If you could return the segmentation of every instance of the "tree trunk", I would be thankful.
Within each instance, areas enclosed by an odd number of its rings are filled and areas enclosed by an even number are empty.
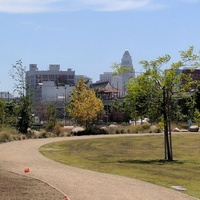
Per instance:
[[[169,127],[168,110],[168,102],[169,104],[167,97],[168,99],[168,95],[166,95],[166,89],[167,88],[163,87],[163,109],[164,125],[164,142],[165,158],[167,160],[172,161],[172,155],[171,146],[171,142],[169,142]]]

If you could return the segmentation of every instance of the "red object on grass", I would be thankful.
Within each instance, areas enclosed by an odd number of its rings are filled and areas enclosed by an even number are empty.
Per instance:
[[[29,168],[25,168],[24,171],[26,173],[30,172]]]

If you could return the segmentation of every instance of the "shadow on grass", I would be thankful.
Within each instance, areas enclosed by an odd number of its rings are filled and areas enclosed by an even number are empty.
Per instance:
[[[157,159],[153,160],[122,160],[118,161],[118,163],[133,164],[156,164],[160,165],[167,164],[184,164],[184,162],[182,161],[175,160],[171,161],[163,159]]]

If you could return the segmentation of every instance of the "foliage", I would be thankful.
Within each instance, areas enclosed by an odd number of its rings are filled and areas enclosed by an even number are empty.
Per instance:
[[[23,64],[21,60],[17,60],[15,65],[13,65],[11,71],[10,69],[10,74],[14,81],[15,81],[14,86],[14,92],[17,92],[19,96],[25,96],[27,90],[26,79],[26,68]]]
[[[194,47],[190,47],[185,51],[181,51],[180,54],[181,60],[175,63],[172,63],[169,69],[163,71],[161,67],[169,62],[171,58],[168,54],[162,57],[158,57],[158,59],[150,61],[142,61],[140,62],[143,66],[145,70],[144,76],[149,80],[151,86],[149,91],[149,95],[156,94],[156,99],[161,99],[159,107],[157,107],[158,102],[154,103],[153,106],[159,108],[160,106],[164,122],[165,144],[165,157],[169,160],[173,160],[172,148],[171,131],[171,126],[170,124],[174,109],[176,106],[174,103],[175,95],[182,96],[188,92],[189,92],[192,87],[194,83],[191,76],[180,73],[180,68],[185,66],[189,67],[193,67],[200,66],[200,59],[199,55],[194,53]],[[155,98],[151,98],[151,102],[153,102]],[[153,92],[151,88],[154,88]]]
[[[119,102],[119,101],[120,100],[116,99],[111,103],[110,107],[110,111],[109,120],[115,122],[123,122],[125,119],[124,107],[123,102]]]
[[[174,62],[176,63],[171,63],[168,69],[163,70],[163,66],[166,66],[169,62],[171,58],[169,55],[165,55],[157,58],[157,59],[149,61],[144,60],[140,62],[145,72],[134,80],[130,81],[127,85],[127,95],[125,99],[125,103],[130,110],[131,118],[136,119],[146,117],[150,118],[151,121],[159,120],[163,119],[164,124],[165,154],[165,158],[169,160],[173,160],[172,148],[171,131],[171,127],[170,123],[172,118],[173,117],[181,112],[177,112],[178,105],[175,99],[177,98],[183,98],[181,97],[186,96],[191,89],[196,83],[192,80],[192,76],[181,73],[180,68],[183,67],[195,67],[200,66],[200,51],[196,55],[194,52],[194,47],[189,47],[188,50],[180,52],[180,61]],[[190,118],[192,109],[194,104],[192,100],[189,105],[190,105],[190,111],[189,116]],[[119,71],[118,67],[115,71]]]
[[[16,120],[17,116],[18,115],[19,105],[18,106],[19,102],[17,98],[16,100],[8,101],[10,102],[5,102],[5,123],[8,124],[16,124]]]
[[[194,97],[193,95],[195,106],[195,108],[199,110],[200,112],[200,84],[198,84],[195,90]]]
[[[198,125],[199,127],[200,123],[200,111],[197,109],[195,109],[194,114],[194,119],[195,123],[199,124]]]
[[[5,126],[4,126],[0,128],[0,143],[1,143],[9,142],[15,140],[20,140],[21,138],[19,134],[17,134],[16,130],[13,129],[13,128]]]
[[[48,131],[52,131],[56,124],[56,105],[54,104],[49,104],[47,108],[46,115],[47,115],[47,119],[46,130]]]
[[[10,72],[11,77],[12,77],[15,82],[14,87],[14,91],[18,93],[19,97],[17,112],[17,128],[19,131],[19,132],[27,134],[27,130],[31,125],[32,121],[32,117],[31,113],[32,105],[30,98],[30,92],[27,87],[26,80],[26,68],[23,64],[21,60],[17,61],[16,60],[16,64],[12,66],[12,70]]]
[[[0,125],[4,123],[5,113],[5,101],[1,99],[0,100]]]
[[[17,117],[17,128],[20,133],[24,133],[27,134],[28,132],[28,128],[30,128],[32,124],[33,118],[32,120],[33,116],[31,114],[31,105],[29,96],[24,96],[20,97],[18,104]]]
[[[151,125],[149,123],[145,122],[146,123],[142,123],[141,125],[144,130],[145,130],[149,129]]]
[[[117,63],[115,63],[110,67],[113,68],[114,71],[113,74],[114,75],[126,73],[130,71],[133,71],[133,66],[128,67],[124,65]]]
[[[71,97],[71,101],[69,102],[67,107],[67,111],[69,115],[70,116],[76,120],[77,120],[78,123],[83,124],[87,127],[85,128],[89,128],[92,122],[97,119],[98,115],[103,109],[103,104],[101,100],[102,99],[97,98],[94,91],[92,89],[88,88],[83,79],[81,78],[75,87],[70,97]]]
[[[160,95],[161,95],[161,91],[156,89],[155,84],[150,77],[145,74],[143,74],[139,76],[134,80],[130,80],[127,84],[127,94],[125,97],[125,104],[128,111],[129,109],[131,119],[137,120],[138,119],[142,119],[146,117],[148,117],[150,120],[155,122],[158,121],[161,115],[161,109],[159,109],[161,104],[161,100]],[[131,101],[131,106],[130,104]]]

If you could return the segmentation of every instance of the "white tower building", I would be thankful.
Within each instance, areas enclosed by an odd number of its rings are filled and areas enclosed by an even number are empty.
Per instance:
[[[128,50],[126,50],[123,55],[122,59],[121,60],[121,65],[126,68],[127,68],[127,71],[124,73],[119,75],[122,77],[123,92],[125,93],[126,92],[126,88],[125,85],[130,78],[135,78],[135,72],[133,68],[132,59],[132,58]]]

